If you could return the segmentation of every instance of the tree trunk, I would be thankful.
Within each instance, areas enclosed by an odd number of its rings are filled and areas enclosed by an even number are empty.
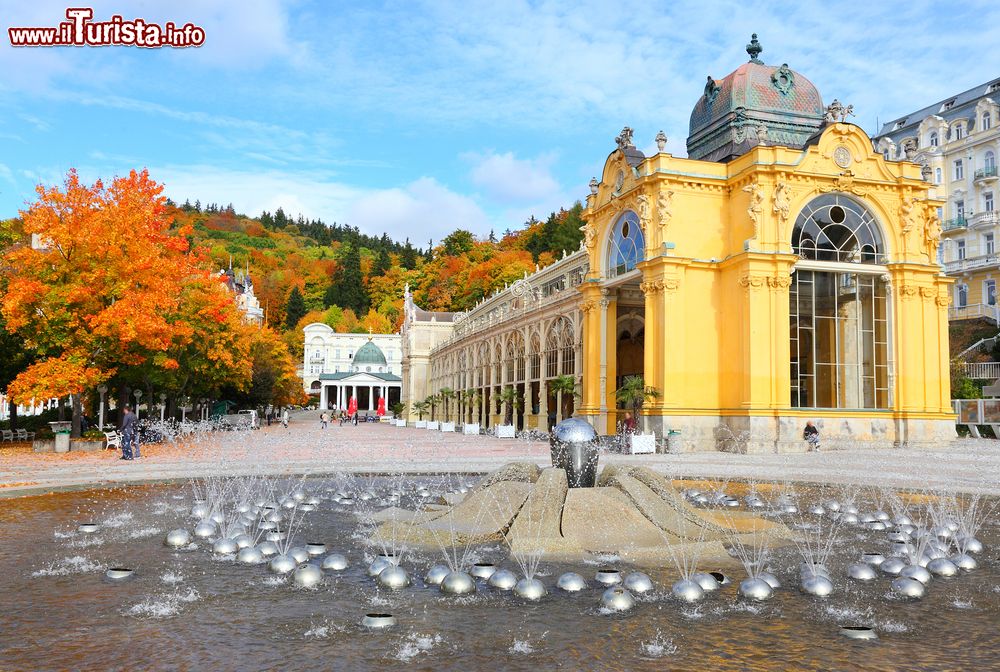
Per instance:
[[[63,397],[58,397],[57,410],[58,414],[56,419],[61,422],[65,420],[65,406]]]
[[[128,400],[129,393],[128,389],[123,383],[118,389],[118,400],[116,409],[117,411],[117,420],[115,424],[116,427],[120,428],[123,414],[124,408],[129,405],[129,398]]]
[[[13,431],[13,430],[17,429],[17,423],[18,417],[17,412],[18,408],[17,404],[12,401],[8,401],[9,411],[9,429]]]
[[[79,393],[70,395],[72,415],[72,419],[71,438],[79,438],[81,435],[81,427],[82,405]]]

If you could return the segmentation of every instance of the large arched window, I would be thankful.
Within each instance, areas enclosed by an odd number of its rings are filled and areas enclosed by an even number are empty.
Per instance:
[[[619,217],[612,229],[608,244],[607,277],[615,277],[634,270],[637,263],[644,260],[645,241],[636,213],[632,211],[627,211]]]
[[[878,222],[865,206],[842,194],[828,194],[816,198],[805,206],[797,219],[793,235],[793,247],[802,257],[793,270],[790,291],[791,406],[805,408],[865,409],[891,409],[889,353],[889,300],[884,259],[883,237]]]
[[[929,138],[929,142],[930,146],[934,147],[938,147],[938,136],[937,132],[931,132]]]
[[[996,164],[995,155],[993,151],[987,151],[984,156],[984,168],[987,176],[995,174],[996,168]]]
[[[798,216],[793,232],[792,244],[794,251],[807,260],[858,263],[884,263],[884,251],[880,230],[874,216],[863,206],[852,199],[840,194],[828,194],[816,198],[809,202]]]
[[[991,129],[991,116],[989,111],[982,113],[981,122],[981,130],[984,131]]]

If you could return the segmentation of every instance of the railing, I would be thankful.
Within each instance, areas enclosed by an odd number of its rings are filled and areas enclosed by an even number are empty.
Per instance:
[[[949,320],[960,320],[984,318],[991,320],[996,324],[1000,325],[1000,311],[996,305],[982,304],[972,304],[964,306],[953,306],[949,307]]]
[[[956,355],[953,359],[960,359],[972,352],[978,351],[982,348],[991,349],[995,347],[998,340],[1000,340],[1000,335],[991,337],[981,339],[961,352]]]
[[[943,231],[947,231],[967,227],[967,220],[963,217],[958,217],[946,220],[942,224]]]
[[[962,362],[961,367],[962,371],[968,378],[976,380],[1000,380],[1000,362],[976,362],[972,363]]]
[[[957,415],[956,424],[975,425],[1000,424],[1000,399],[958,399],[952,401],[954,410]]]
[[[992,166],[981,169],[976,170],[974,175],[974,179],[977,180],[988,178],[997,177],[997,170],[996,166]]]
[[[949,274],[987,267],[1000,265],[1000,255],[993,253],[951,261],[945,262],[945,272]]]
[[[996,211],[989,211],[987,212],[982,212],[971,217],[969,221],[972,226],[991,225],[1000,224],[1000,214]]]

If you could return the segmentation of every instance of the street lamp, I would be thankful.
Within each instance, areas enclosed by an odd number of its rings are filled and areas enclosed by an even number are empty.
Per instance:
[[[104,425],[105,403],[105,396],[108,390],[107,385],[101,384],[96,388],[100,395],[99,412],[99,428],[102,432]]]
[[[135,407],[136,420],[138,421],[140,417],[139,410],[140,400],[142,396],[142,390],[136,389],[133,393],[136,399],[136,409]]]

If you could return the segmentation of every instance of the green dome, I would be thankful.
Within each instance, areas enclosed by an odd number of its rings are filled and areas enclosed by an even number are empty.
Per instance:
[[[381,349],[370,340],[366,343],[357,351],[353,359],[354,366],[365,365],[386,365],[387,361],[384,354]]]

